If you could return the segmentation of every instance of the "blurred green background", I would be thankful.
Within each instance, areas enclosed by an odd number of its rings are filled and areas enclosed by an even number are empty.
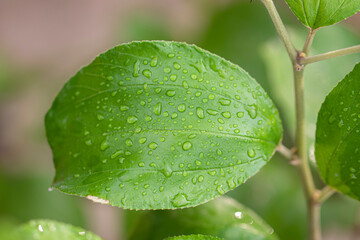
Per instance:
[[[0,233],[13,224],[19,224],[31,219],[47,218],[73,224],[93,231],[108,240],[128,239],[130,230],[137,229],[137,220],[143,213],[126,211],[93,203],[49,189],[54,172],[51,153],[45,139],[43,118],[52,101],[65,82],[83,66],[88,64],[96,55],[118,44],[135,40],[170,40],[194,43],[239,65],[250,73],[270,95],[279,109],[283,121],[285,146],[293,146],[294,118],[291,66],[268,15],[259,1],[223,0],[76,0],[51,1],[41,0],[0,0]],[[306,238],[306,214],[304,198],[296,169],[276,154],[271,162],[257,175],[228,194],[254,210],[270,224],[280,239],[302,240]],[[359,53],[314,64],[307,68],[305,81],[308,128],[309,156],[313,159],[312,151],[317,111],[326,95],[353,67],[360,59]],[[322,210],[323,233],[325,240],[339,239],[350,240],[360,239],[360,202],[336,194],[326,202]],[[360,43],[360,18],[359,14],[344,22],[318,31],[311,53],[316,54]],[[283,0],[277,0],[276,4],[297,47],[301,48],[307,32],[292,14]],[[322,185],[321,180],[317,177],[318,186]]]

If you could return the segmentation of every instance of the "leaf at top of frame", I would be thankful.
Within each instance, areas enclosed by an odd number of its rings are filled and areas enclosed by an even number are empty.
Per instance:
[[[290,7],[293,12],[302,23],[307,26],[314,29],[334,24],[343,20],[357,13],[360,9],[360,0],[285,0]]]

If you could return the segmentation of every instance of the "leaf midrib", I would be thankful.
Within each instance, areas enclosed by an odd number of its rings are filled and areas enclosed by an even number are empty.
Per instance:
[[[183,85],[167,84],[162,85],[150,83],[145,83],[143,84],[134,84],[123,86],[117,88],[104,90],[98,92],[92,95],[86,97],[71,105],[68,105],[60,110],[59,112],[61,113],[65,111],[69,108],[82,103],[90,99],[105,93],[116,91],[120,90],[121,88],[134,87],[143,87],[144,85],[149,86],[168,87],[172,87],[181,88],[186,90]],[[222,97],[228,98],[244,106],[248,106],[243,102],[231,96],[226,95],[216,92],[210,91],[207,89],[197,88],[189,86],[189,89],[191,89],[205,92],[215,94]],[[264,118],[262,119],[271,120],[263,114],[262,115],[262,111],[258,111],[259,115],[260,115]],[[73,85],[69,88],[75,88],[79,87],[80,88],[84,88],[84,86],[82,85]]]
[[[245,163],[235,164],[233,166],[221,167],[215,167],[206,169],[202,169],[178,170],[174,170],[173,169],[172,174],[182,174],[185,172],[195,172],[199,171],[200,172],[205,171],[218,170],[232,168],[238,167],[242,165],[248,165],[248,164],[259,160],[264,158],[261,156]],[[123,169],[116,169],[97,171],[99,172],[87,173],[83,174],[82,177],[77,178],[79,179],[84,178],[94,174],[103,174],[107,172],[112,172],[116,171],[118,172],[127,171],[154,172],[163,174],[162,173],[162,169],[150,169],[142,168],[144,169],[134,168],[125,168]],[[82,184],[82,186],[86,186],[97,183],[103,180],[104,179],[99,180],[91,183],[86,184]],[[66,179],[73,179],[73,177],[67,177]],[[107,176],[103,179],[107,178],[109,176]],[[63,181],[62,182],[66,180],[61,180]],[[69,184],[66,185],[69,186]]]

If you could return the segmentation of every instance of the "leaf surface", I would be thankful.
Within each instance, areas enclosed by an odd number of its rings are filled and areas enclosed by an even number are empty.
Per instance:
[[[355,67],[330,93],[326,98],[320,109],[318,117],[316,134],[315,149],[316,160],[321,176],[326,183],[344,194],[354,198],[360,201],[360,182],[359,178],[360,168],[360,79],[360,62]]]
[[[285,0],[290,7],[293,12],[301,22],[305,25],[314,29],[334,24],[343,20],[357,13],[360,9],[360,0]]]
[[[192,45],[172,42],[151,42],[147,41],[120,45],[99,56],[89,65],[81,70],[66,84],[57,97],[47,115],[45,121],[48,140],[53,151],[56,174],[53,186],[64,192],[86,197],[95,201],[131,209],[170,209],[194,206],[210,200],[238,186],[256,173],[270,158],[281,137],[281,125],[277,110],[265,92],[249,74],[239,67],[219,57]]]
[[[219,197],[219,198],[194,208],[182,209],[175,211],[167,210],[169,211],[127,212],[127,221],[138,214],[135,227],[127,227],[128,233],[128,239],[144,240],[157,239],[162,239],[167,237],[185,234],[199,234],[216,236],[230,240],[236,240],[240,239],[245,240],[273,240],[277,239],[272,228],[254,212],[233,199],[226,197]]]
[[[84,230],[84,229],[67,224],[49,220],[33,220],[28,222],[17,228],[16,233],[14,240],[26,239],[27,240],[61,240],[65,239],[70,240],[101,240],[101,238],[90,232]]]

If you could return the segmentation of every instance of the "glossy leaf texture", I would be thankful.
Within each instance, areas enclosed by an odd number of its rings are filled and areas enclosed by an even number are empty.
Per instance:
[[[179,236],[166,238],[165,240],[224,240],[223,238],[219,238],[214,236],[205,235],[201,235],[199,234],[197,235],[193,235]]]
[[[269,160],[281,138],[282,129],[277,110],[268,96],[253,78],[241,68],[221,58],[195,46],[182,43],[159,41],[145,41],[121,45],[112,49],[96,58],[91,64],[80,71],[65,85],[55,100],[46,117],[46,129],[48,140],[53,151],[56,174],[53,186],[64,192],[87,197],[94,201],[130,209],[170,209],[194,206],[219,196],[243,183],[257,172]]]
[[[220,237],[229,240],[273,240],[277,239],[271,227],[266,223],[255,213],[233,199],[226,197],[221,197],[202,205],[192,208],[183,209],[175,211],[167,210],[169,211],[127,212],[126,218],[129,223],[131,218],[134,224],[126,226],[128,240],[140,240],[161,239],[172,236],[194,234],[210,235]]]
[[[360,62],[355,67],[352,72],[347,75],[330,93],[326,98],[320,109],[318,117],[316,134],[315,149],[316,160],[321,176],[326,183],[344,194],[354,198],[360,201],[360,182],[359,178],[360,168],[360,79]]]
[[[290,7],[293,12],[301,22],[305,25],[314,29],[334,24],[343,20],[357,13],[360,9],[360,0],[285,0]]]
[[[84,230],[84,229],[67,224],[54,221],[50,220],[33,220],[28,222],[17,228],[14,235],[13,240],[24,240],[22,239],[31,240],[61,240],[65,239],[72,240],[101,240],[101,238],[90,232]]]

